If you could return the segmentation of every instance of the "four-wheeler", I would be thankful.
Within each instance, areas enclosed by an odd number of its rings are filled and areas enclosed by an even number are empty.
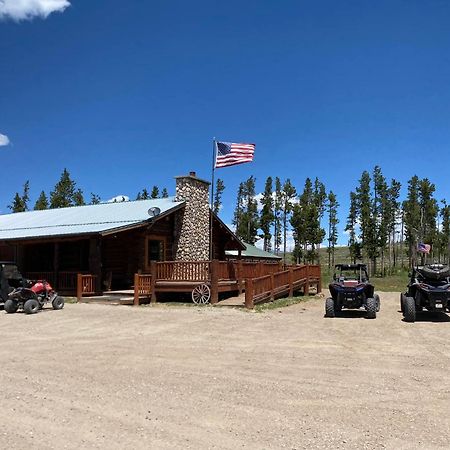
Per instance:
[[[406,322],[414,322],[416,319],[416,313],[423,311],[424,308],[429,311],[434,312],[439,311],[443,312],[450,311],[450,267],[442,264],[428,264],[423,266],[418,266],[413,269],[409,283],[406,292],[401,294],[400,301],[401,310]]]
[[[374,287],[369,281],[369,277],[367,273],[367,266],[364,264],[337,264],[335,267],[335,272],[333,276],[333,280],[329,285],[331,297],[326,299],[325,306],[325,317],[335,317],[343,308],[354,309],[365,308],[367,318],[372,319],[376,318],[376,314],[380,309],[380,299],[378,294],[374,294]]]
[[[8,298],[4,304],[4,310],[8,313],[15,313],[20,308],[27,314],[33,314],[39,311],[47,303],[51,302],[53,309],[58,310],[64,308],[64,298],[58,295],[47,281],[43,280],[34,281],[28,280],[26,282],[29,287],[18,287],[8,294]]]

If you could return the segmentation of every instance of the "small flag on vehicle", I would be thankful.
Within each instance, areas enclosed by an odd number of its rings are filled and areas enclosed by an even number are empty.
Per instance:
[[[243,143],[238,143],[222,142],[216,141],[216,153],[215,168],[220,168],[240,164],[249,162],[253,161],[254,152],[255,148],[255,144]]]
[[[417,249],[418,252],[423,253],[430,253],[431,249],[431,245],[429,244],[419,243]]]

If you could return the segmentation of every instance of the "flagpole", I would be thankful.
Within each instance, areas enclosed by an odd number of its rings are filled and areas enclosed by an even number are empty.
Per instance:
[[[215,168],[216,146],[216,140],[214,136],[213,140],[212,163],[211,187],[211,198],[210,202],[211,214],[210,226],[209,247],[209,251],[210,259],[212,262],[213,256],[213,216],[214,196]]]

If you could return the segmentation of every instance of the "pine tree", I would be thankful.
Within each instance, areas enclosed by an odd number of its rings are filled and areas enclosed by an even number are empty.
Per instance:
[[[138,200],[146,200],[150,198],[150,196],[146,188],[144,188],[140,194],[140,199]]]
[[[439,234],[440,238],[439,241],[440,245],[439,260],[440,262],[441,260],[440,256],[442,255],[442,259],[444,263],[450,264],[450,205],[447,204],[446,200],[442,200],[442,207],[440,213],[441,221],[441,229]]]
[[[273,210],[274,206],[273,191],[272,193],[273,183],[273,179],[269,176],[266,181],[265,185],[265,189],[261,201],[262,207],[260,219],[260,227],[262,231],[263,245],[263,249],[266,251],[271,251],[271,240],[272,236],[270,231],[274,218],[274,214]]]
[[[41,192],[35,204],[34,209],[35,210],[45,210],[49,208],[49,203],[46,195],[44,191],[41,191]]]
[[[324,211],[323,198],[323,185],[317,180],[313,186],[311,179],[307,177],[303,191],[299,198],[299,203],[294,205],[291,220],[295,245],[294,252],[295,256],[298,262],[302,257],[304,262],[314,262],[318,258],[316,247],[322,242],[325,235],[325,231],[320,225],[321,211]]]
[[[8,207],[13,213],[28,211],[29,191],[29,181],[27,180],[24,185],[23,187],[23,191],[22,195],[16,192],[12,202]]]
[[[62,173],[59,182],[55,185],[54,189],[50,194],[50,208],[60,208],[69,207],[74,205],[74,200],[76,185],[75,181],[72,180],[69,173],[65,167]]]
[[[242,220],[243,210],[243,203],[244,187],[244,183],[241,182],[238,189],[236,201],[236,205],[232,222],[235,228],[235,232],[237,233],[240,228],[240,224]]]
[[[283,200],[282,186],[279,177],[275,177],[275,184],[274,207],[273,211],[274,219],[274,245],[273,249],[275,254],[279,254],[281,243],[281,216],[282,212]]]
[[[297,264],[300,263],[303,258],[304,254],[304,250],[305,234],[304,236],[305,225],[304,212],[299,202],[293,205],[291,218],[290,221],[292,227],[294,243],[293,256]]]
[[[155,199],[159,198],[159,188],[157,186],[153,186],[150,197],[153,199]]]
[[[436,241],[437,231],[437,218],[439,210],[437,202],[433,196],[435,191],[435,185],[426,178],[419,181],[419,200],[421,212],[421,224],[420,231],[421,239],[426,243],[431,244],[433,248]]]
[[[168,192],[166,188],[163,188],[161,195],[162,198],[168,198],[169,196]]]
[[[327,195],[326,194],[326,190],[324,184],[316,177],[314,184],[313,200],[314,206],[312,210],[312,215],[313,225],[311,229],[311,263],[317,258],[317,263],[320,263],[320,254],[316,250],[323,241],[326,234],[325,230],[321,226],[321,221],[325,212]]]
[[[350,207],[345,230],[349,235],[348,245],[350,254],[351,261],[355,264],[357,260],[362,260],[361,249],[361,244],[358,239],[357,229],[358,223],[358,200],[356,192],[350,192]]]
[[[255,198],[255,179],[252,175],[244,184],[244,189],[242,198],[243,202],[243,208],[241,220],[237,231],[237,235],[246,242],[253,245],[256,242],[258,230],[258,204]]]
[[[225,186],[223,182],[224,181],[219,178],[218,178],[216,183],[214,195],[213,210],[213,212],[217,215],[219,214],[222,204],[222,195],[225,189]]]
[[[294,244],[295,242],[294,253],[297,262],[300,262],[300,260],[307,261],[307,256],[308,244],[310,236],[310,226],[309,222],[311,218],[310,207],[313,203],[313,195],[312,184],[310,178],[306,178],[304,188],[302,193],[299,197],[299,203],[294,205],[291,219],[291,223],[293,230]]]
[[[73,203],[74,201],[74,206],[82,206],[86,204],[84,199],[83,192],[80,190],[82,189],[77,189],[74,194]]]
[[[328,268],[334,267],[335,261],[335,247],[337,243],[338,236],[337,225],[339,223],[338,214],[338,210],[339,204],[337,200],[336,195],[331,191],[330,191],[327,198],[328,202],[327,204],[328,208],[328,250],[327,248],[328,256]]]
[[[385,178],[382,173],[380,166],[375,166],[373,174],[374,186],[374,217],[377,243],[381,257],[381,273],[383,277],[385,274],[385,253],[389,240],[390,224],[391,220],[390,207],[388,186]]]
[[[233,222],[236,226],[236,233],[239,238],[248,243],[253,245],[257,239],[258,222],[259,224],[258,215],[257,202],[255,198],[255,178],[252,176],[240,185],[238,193],[238,201]]]
[[[368,258],[372,264],[372,275],[375,275],[377,258],[379,254],[378,247],[376,206],[376,202],[373,197],[371,189],[371,179],[370,174],[366,171],[364,171],[359,181],[359,185],[356,190],[357,196],[359,217],[360,221],[361,239],[362,248]]]
[[[283,241],[283,247],[284,263],[286,263],[287,239],[287,235],[288,223],[293,210],[293,201],[297,195],[295,187],[291,183],[290,179],[288,179],[283,183],[282,193],[283,197],[282,214]]]
[[[416,253],[420,230],[421,222],[421,206],[419,202],[419,188],[420,180],[415,174],[408,182],[408,191],[407,198],[403,203],[403,211],[405,231],[405,238],[408,248],[409,266],[411,267],[416,257]]]
[[[100,198],[97,194],[91,193],[91,199],[90,204],[93,205],[102,203]]]
[[[387,211],[388,219],[389,247],[389,266],[390,270],[397,265],[397,259],[395,249],[397,245],[396,240],[397,227],[401,218],[400,208],[400,204],[398,200],[400,195],[401,183],[392,178],[390,185],[388,189],[388,213]]]

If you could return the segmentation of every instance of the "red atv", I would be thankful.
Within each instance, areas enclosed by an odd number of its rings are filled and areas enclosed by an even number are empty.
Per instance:
[[[15,313],[20,308],[27,314],[32,314],[36,313],[43,308],[44,304],[51,302],[53,309],[58,310],[62,309],[64,306],[64,298],[58,295],[47,281],[43,280],[39,280],[35,281],[27,280],[26,283],[29,287],[18,287],[8,294],[8,298],[4,304],[4,310],[8,313]]]

